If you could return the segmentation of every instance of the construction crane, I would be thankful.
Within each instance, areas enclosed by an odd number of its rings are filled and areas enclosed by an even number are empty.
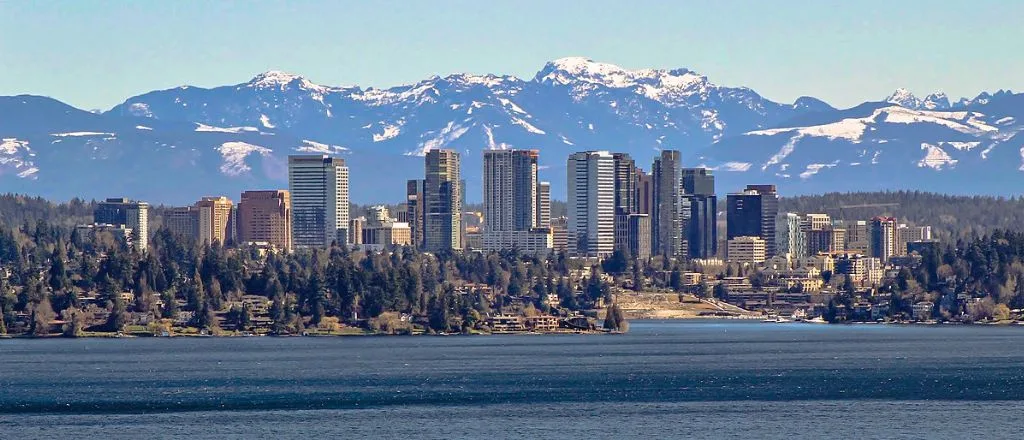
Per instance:
[[[846,205],[839,205],[838,209],[839,213],[839,217],[844,220],[846,219],[845,214],[846,209],[873,208],[882,208],[897,207],[901,205],[898,203],[876,203],[872,204],[868,204]]]

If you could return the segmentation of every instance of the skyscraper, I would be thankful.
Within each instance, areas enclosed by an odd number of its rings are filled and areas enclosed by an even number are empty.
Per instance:
[[[614,162],[612,154],[606,151],[588,151],[571,154],[567,161],[567,188],[568,220],[567,228],[570,253],[583,256],[606,256],[614,250],[615,205]]]
[[[614,165],[614,202],[615,218],[614,235],[615,239],[614,248],[626,250],[630,248],[630,216],[638,211],[636,187],[637,181],[635,161],[628,154],[622,153],[612,153]]]
[[[550,229],[539,227],[541,204],[539,194],[540,184],[537,177],[538,167],[538,150],[486,150],[484,154],[483,193],[484,208],[483,249],[489,251],[516,249],[531,253],[548,253],[552,247]]]
[[[781,213],[777,215],[775,232],[776,236],[775,243],[776,248],[775,255],[789,255],[794,258],[799,259],[807,255],[807,248],[805,240],[805,234],[802,226],[803,220],[800,215],[793,213]]]
[[[691,195],[696,195],[711,196],[715,195],[715,182],[712,170],[705,168],[684,168],[682,172],[683,188],[685,193]]]
[[[768,256],[774,256],[777,249],[775,239],[776,223],[778,212],[778,196],[774,185],[748,185],[743,192],[727,195],[727,238],[732,239],[737,237],[748,236],[761,237],[765,242]]]
[[[244,191],[241,195],[237,211],[238,235],[240,243],[264,242],[282,250],[289,251],[292,247],[292,229],[291,224],[292,218],[290,193],[285,190],[265,190],[263,191]]]
[[[230,237],[232,202],[227,197],[219,196],[217,197],[204,197],[195,204],[197,219],[197,234],[196,238],[199,243],[209,243],[218,242],[225,245]]]
[[[538,179],[537,174],[538,150],[485,150],[484,155],[483,185],[484,227],[485,233],[501,231],[526,230],[536,226],[538,205],[537,200]]]
[[[715,180],[712,170],[704,168],[686,168],[682,170],[683,201],[683,209],[689,208],[689,214],[684,216],[686,222],[684,226],[686,243],[689,256],[693,258],[705,259],[715,257],[718,251],[717,220],[717,197],[715,193]]]
[[[652,176],[641,169],[637,167],[636,172],[636,188],[637,212],[643,214],[653,215],[654,211],[653,205],[655,200]]]
[[[148,250],[148,203],[130,200],[126,198],[109,198],[104,201],[98,203],[94,211],[94,222],[98,224],[109,224],[131,229],[133,247],[141,252]]]
[[[877,258],[884,264],[894,255],[898,255],[897,250],[898,234],[897,229],[898,227],[896,218],[886,217],[875,217],[870,221],[871,249],[872,257]]]
[[[413,246],[420,248],[424,248],[424,220],[425,222],[423,192],[424,180],[420,179],[407,181],[406,215],[410,228],[411,242]]]
[[[664,255],[671,257],[683,257],[686,253],[684,231],[684,219],[681,156],[679,151],[673,150],[663,150],[659,158],[655,159],[652,169],[652,175],[654,198],[652,218],[652,253]]]
[[[551,186],[549,182],[539,182],[537,189],[537,202],[538,206],[537,211],[537,227],[544,228],[549,228],[551,221],[551,201],[550,196]]]
[[[866,256],[870,254],[871,244],[869,222],[862,220],[853,221],[843,220],[832,221],[834,228],[846,229],[844,249],[847,252],[864,255]]]
[[[289,155],[289,186],[292,202],[292,235],[293,245],[297,247],[326,247],[336,240],[340,243],[346,243],[349,218],[349,171],[343,159],[322,155]]]
[[[444,250],[459,250],[463,248],[461,215],[463,198],[460,171],[460,155],[453,150],[435,149],[427,152],[425,159],[425,175],[423,192],[424,198],[424,249],[434,252]]]
[[[718,249],[718,238],[717,229],[718,225],[717,210],[717,195],[684,195],[684,205],[688,205],[690,211],[686,228],[687,246],[690,258],[705,259],[717,257]]]
[[[626,214],[637,213],[639,209],[638,205],[636,188],[637,182],[637,170],[634,161],[629,154],[623,153],[613,153],[614,169],[615,203],[616,212]]]
[[[900,224],[897,230],[897,243],[894,251],[896,255],[905,255],[909,254],[908,245],[910,243],[928,241],[932,239],[932,230],[930,226],[909,226]]]
[[[166,209],[163,219],[163,226],[170,230],[173,234],[192,239],[198,236],[197,212],[195,207],[191,206],[177,207]]]

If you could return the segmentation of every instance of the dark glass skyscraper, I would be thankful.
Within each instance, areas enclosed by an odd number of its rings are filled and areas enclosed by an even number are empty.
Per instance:
[[[727,238],[732,239],[737,237],[746,236],[761,237],[765,242],[767,251],[769,256],[774,256],[776,251],[775,240],[775,224],[778,211],[778,197],[775,185],[748,185],[743,192],[727,195]]]
[[[683,235],[684,221],[682,190],[682,173],[680,152],[675,150],[663,150],[659,158],[655,159],[652,169],[652,177],[654,196],[652,219],[652,253],[674,257],[686,256],[685,239]]]
[[[682,170],[683,188],[686,194],[695,195],[711,196],[715,195],[715,184],[712,170],[705,168],[686,168]]]

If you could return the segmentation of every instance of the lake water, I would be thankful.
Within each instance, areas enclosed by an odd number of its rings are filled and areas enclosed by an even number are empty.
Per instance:
[[[480,337],[219,338],[0,340],[0,438],[294,438],[331,435],[346,438],[778,438],[840,436],[855,438],[1017,438],[1024,405],[1024,327],[768,324],[745,322],[633,322],[627,335],[515,335]]]

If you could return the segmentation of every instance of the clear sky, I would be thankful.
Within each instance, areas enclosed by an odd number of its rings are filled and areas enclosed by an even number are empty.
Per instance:
[[[388,87],[455,72],[512,74],[530,79],[549,59],[578,55],[631,68],[691,68],[721,85],[748,86],[770,99],[789,102],[802,95],[816,96],[840,107],[883,97],[902,85],[920,96],[940,89],[954,98],[1000,89],[1024,90],[1024,1],[975,0],[971,1],[916,0],[842,1],[813,0],[623,1],[498,1],[199,1],[0,0],[0,95],[28,93],[51,96],[84,109],[108,108],[135,94],[187,84],[207,86],[242,83],[261,71],[274,69],[298,73],[319,84]]]

